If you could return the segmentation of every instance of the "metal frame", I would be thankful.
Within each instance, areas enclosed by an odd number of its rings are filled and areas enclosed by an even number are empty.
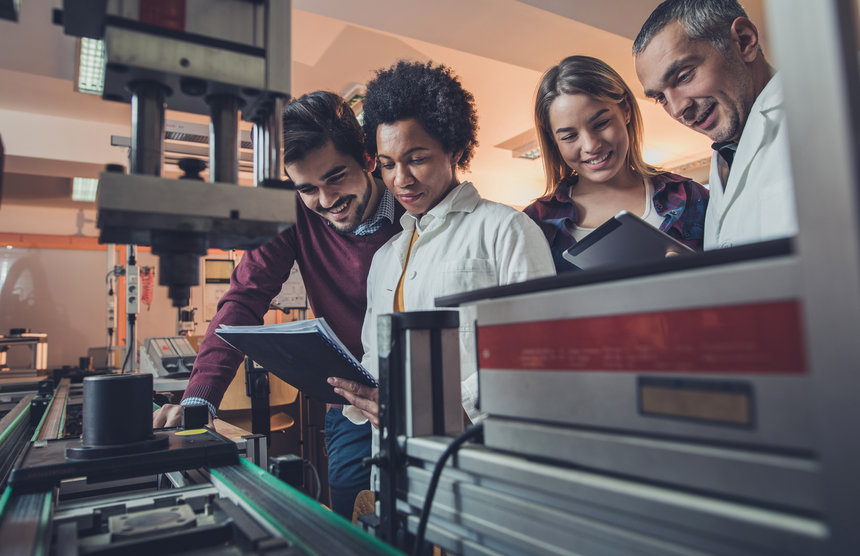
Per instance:
[[[855,520],[860,513],[860,478],[855,471],[860,460],[860,447],[852,440],[860,434],[860,407],[854,394],[860,390],[860,375],[856,366],[860,356],[856,333],[860,328],[860,203],[858,196],[860,161],[858,142],[860,130],[860,79],[858,75],[856,3],[852,0],[806,2],[802,0],[768,0],[769,29],[784,85],[798,214],[799,233],[796,242],[800,260],[798,276],[804,305],[809,360],[812,371],[810,397],[816,414],[811,416],[822,470],[821,499],[831,537],[826,552],[838,555],[860,551],[860,531]],[[809,110],[810,104],[826,109]]]

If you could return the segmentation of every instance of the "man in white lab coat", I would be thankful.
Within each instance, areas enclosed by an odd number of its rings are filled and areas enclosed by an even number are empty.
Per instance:
[[[781,82],[761,51],[757,29],[736,0],[667,0],[658,6],[643,26],[633,45],[636,71],[648,97],[656,100],[674,119],[714,140],[710,179],[710,202],[706,213],[704,247],[711,249],[796,235],[797,230],[795,205]]]

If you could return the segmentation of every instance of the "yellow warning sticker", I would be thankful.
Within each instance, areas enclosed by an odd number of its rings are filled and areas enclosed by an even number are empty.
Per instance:
[[[207,432],[207,429],[203,428],[197,429],[192,429],[180,431],[176,432],[175,435],[180,436],[187,436],[203,434]]]

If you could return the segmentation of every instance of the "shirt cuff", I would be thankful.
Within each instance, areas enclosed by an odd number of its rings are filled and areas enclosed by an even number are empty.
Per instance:
[[[362,425],[369,421],[362,413],[359,409],[354,406],[350,405],[344,405],[342,412],[345,417],[355,425]]]
[[[472,423],[475,424],[481,421],[487,416],[481,413],[477,408],[478,396],[478,374],[474,373],[461,382],[461,396],[463,408]]]
[[[190,397],[183,399],[180,403],[181,406],[199,405],[206,405],[211,415],[215,417],[216,413],[216,409],[214,405],[207,400],[202,398],[196,397]]]

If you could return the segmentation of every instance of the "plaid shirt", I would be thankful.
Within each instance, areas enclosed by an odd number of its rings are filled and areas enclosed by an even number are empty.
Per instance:
[[[360,224],[352,233],[357,236],[363,236],[372,234],[379,230],[384,224],[394,222],[395,216],[395,200],[393,196],[387,188],[383,186],[383,194],[380,200],[377,210],[373,216]]]
[[[651,178],[654,189],[653,203],[657,212],[663,219],[660,230],[696,250],[703,250],[704,222],[709,195],[709,191],[699,184],[687,178],[669,173],[663,173]],[[562,254],[576,243],[570,230],[579,223],[576,207],[568,194],[568,188],[560,185],[552,195],[540,198],[524,209],[525,213],[537,223],[545,235],[550,245],[554,263],[558,272],[575,270],[575,266],[563,259]]]

